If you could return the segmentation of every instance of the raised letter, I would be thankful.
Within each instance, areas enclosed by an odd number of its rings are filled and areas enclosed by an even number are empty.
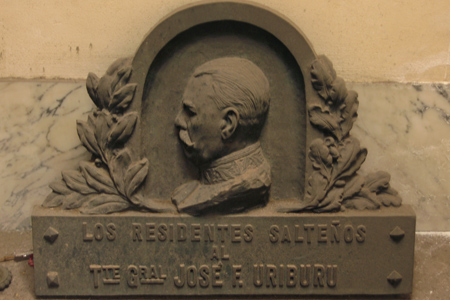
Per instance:
[[[330,287],[335,287],[337,282],[337,265],[327,265],[327,285]]]
[[[87,233],[87,223],[85,222],[82,223],[83,240],[84,241],[93,241],[93,234],[89,233]]]
[[[201,265],[199,269],[199,285],[203,288],[205,288],[209,286],[209,267],[206,265]]]
[[[354,231],[354,230],[352,225],[346,225],[344,229],[344,238],[345,242],[349,243],[353,241]]]
[[[186,277],[187,285],[192,288],[196,286],[197,282],[197,269],[194,265],[187,267]]]
[[[312,224],[307,224],[303,225],[304,230],[305,228],[306,234],[306,242],[309,244],[311,244],[311,232],[314,231],[314,225]]]
[[[187,237],[186,236],[186,232],[187,228],[185,224],[181,223],[178,223],[177,226],[177,231],[178,241],[186,241]]]
[[[106,284],[119,284],[120,282],[120,276],[119,274],[120,270],[120,266],[116,265],[103,265],[102,267],[105,272],[105,278],[103,278],[103,283]]]
[[[231,235],[231,242],[234,243],[240,243],[241,241],[241,225],[239,224],[232,224],[231,227],[232,230]]]
[[[332,221],[332,226],[331,226],[333,234],[334,240],[332,238],[331,242],[336,241],[334,242],[339,243],[340,241],[341,232],[340,221]]]
[[[191,224],[191,237],[192,235],[191,241],[194,242],[199,242],[201,240],[200,237],[200,231],[201,227],[200,224]]]
[[[154,241],[156,240],[155,235],[155,223],[146,223],[146,240],[149,241]]]
[[[142,283],[148,280],[149,279],[148,275],[149,271],[148,273],[148,267],[143,265],[139,265],[139,271],[141,280],[141,284]]]
[[[225,242],[225,231],[229,230],[228,229],[228,225],[224,224],[218,224],[218,231],[220,231],[221,235],[221,242]]]
[[[212,247],[212,255],[211,260],[218,259],[216,260],[220,260],[219,250],[218,246],[214,245]]]
[[[104,227],[103,224],[99,223],[96,223],[95,225],[94,236],[97,241],[101,241],[103,238],[104,231]]]
[[[301,264],[300,267],[300,283],[302,287],[308,287],[310,283],[311,269],[311,265],[309,264],[305,265]]]
[[[318,227],[318,242],[321,243],[326,243],[327,241],[327,225],[325,224],[319,224]]]
[[[141,224],[137,223],[132,223],[132,237],[133,241],[142,241],[141,226]]]
[[[226,250],[225,245],[221,245],[221,255],[220,259],[223,260],[229,260],[229,254],[226,253]]]
[[[253,226],[250,224],[249,224],[244,227],[244,241],[247,242],[251,242],[253,238]]]
[[[114,223],[111,223],[107,224],[107,230],[106,235],[108,240],[111,241],[115,240],[116,236],[116,227]]]
[[[359,225],[357,228],[356,238],[357,242],[361,243],[365,241],[366,231],[366,227],[363,225]]]
[[[295,225],[295,242],[298,243],[302,243],[304,239],[300,234],[300,227],[299,225]]]
[[[241,275],[242,265],[233,265],[232,268],[232,286],[235,287],[238,285],[240,287],[244,286],[243,285],[243,281],[239,278],[241,278]]]
[[[210,242],[214,242],[215,240],[215,225],[213,224],[207,225],[209,224],[205,224],[204,227],[205,242],[207,242],[209,240]],[[208,239],[206,238],[207,236],[208,238]]]
[[[325,269],[323,265],[319,264],[315,264],[314,267],[314,286],[319,286],[323,287],[324,285],[324,277]]]
[[[167,232],[168,228],[166,224],[163,223],[158,226],[158,240],[161,241],[165,241],[167,238]]]
[[[297,267],[294,265],[287,265],[287,279],[286,286],[289,287],[295,287],[297,282]]]
[[[173,224],[169,224],[169,241],[173,242],[174,240],[174,226]]]
[[[101,266],[99,265],[90,265],[90,271],[93,272],[93,278],[94,288],[98,288],[99,284],[99,275],[101,271]]]
[[[162,267],[160,264],[158,267],[159,277],[160,279],[164,279],[164,281],[167,277],[167,276],[165,273],[164,275],[162,271]]]
[[[138,268],[135,266],[133,265],[129,265],[127,269],[127,282],[129,287],[137,287],[138,285]]]
[[[283,225],[283,229],[281,242],[283,243],[288,242],[290,243],[291,241],[291,236],[289,228],[286,224],[284,227]]]
[[[311,233],[314,229],[314,225],[312,224],[304,224],[304,229],[307,233],[307,243],[310,244],[311,242]]]
[[[253,280],[254,286],[259,287],[261,287],[263,284],[263,276],[264,266],[263,264],[257,265],[259,264],[254,264],[253,267]]]
[[[184,264],[180,264],[179,267],[179,276],[175,276],[174,279],[174,285],[179,288],[183,287],[185,283],[185,266]]]
[[[158,274],[156,268],[156,266],[154,265],[150,265],[150,272],[149,270],[150,275],[149,278],[152,279],[158,279]]]
[[[269,238],[272,243],[274,243],[278,242],[279,236],[279,227],[276,225],[272,225],[269,230]]]
[[[220,280],[220,276],[221,266],[217,265],[213,265],[212,268],[212,286],[215,287],[221,287],[223,286],[223,282],[224,281]]]
[[[276,279],[276,274],[277,270],[276,266],[271,264],[267,264],[266,267],[266,286],[269,287],[270,287],[271,284],[273,288],[277,286]]]
[[[281,263],[278,269],[279,270],[278,275],[278,285],[281,287],[285,286],[284,285],[285,270],[285,266],[282,264]]]

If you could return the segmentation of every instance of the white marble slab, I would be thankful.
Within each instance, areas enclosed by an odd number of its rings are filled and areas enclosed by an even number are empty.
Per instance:
[[[0,167],[2,171],[0,183],[0,229],[17,229],[29,226],[32,207],[41,203],[50,191],[48,184],[61,176],[61,171],[68,168],[75,168],[82,157],[87,157],[86,150],[80,144],[76,131],[75,120],[83,117],[92,107],[83,83],[29,82],[0,82],[0,101],[1,105],[0,116]]]
[[[366,173],[378,170],[386,170],[392,174],[391,185],[401,193],[404,202],[413,205],[417,214],[417,230],[450,231],[450,96],[450,86],[428,85],[416,86],[405,84],[384,83],[368,84],[354,83],[347,86],[358,92],[360,101],[359,117],[352,131],[353,135],[360,139],[362,145],[368,148],[369,154],[361,172]],[[0,113],[0,169],[2,173],[0,183],[0,230],[20,229],[30,226],[30,218],[32,206],[41,204],[50,190],[47,186],[51,182],[59,178],[62,170],[77,168],[79,161],[89,157],[86,150],[80,145],[76,131],[75,119],[86,120],[87,114],[93,107],[82,82],[27,82],[13,81],[0,83],[0,102],[2,106]]]
[[[450,85],[429,84],[419,85],[413,85],[389,83],[377,83],[375,84],[347,84],[358,92],[360,101],[359,116],[352,133],[369,151],[367,159],[363,166],[361,171],[369,172],[377,170],[385,170],[391,173],[391,185],[400,192],[404,202],[413,205],[417,215],[417,230],[432,231],[450,230]]]

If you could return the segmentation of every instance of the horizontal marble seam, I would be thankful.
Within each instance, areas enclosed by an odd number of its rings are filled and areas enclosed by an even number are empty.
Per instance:
[[[436,234],[450,230],[450,205],[450,123],[450,84],[434,83],[419,84],[391,83],[362,83],[348,82],[347,86],[359,94],[359,115],[351,134],[361,141],[361,145],[370,151],[360,172],[364,174],[379,170],[391,172],[391,185],[401,193],[405,203],[412,205],[417,213],[417,229],[420,234]],[[80,144],[76,131],[76,120],[86,120],[86,114],[94,108],[82,81],[68,82],[63,80],[31,81],[26,80],[0,81],[0,100],[4,106],[0,114],[0,168],[2,172],[0,187],[0,229],[8,229],[27,228],[30,224],[30,216],[33,205],[40,204],[50,191],[47,184],[61,177],[61,170],[78,168],[79,161],[90,156]]]

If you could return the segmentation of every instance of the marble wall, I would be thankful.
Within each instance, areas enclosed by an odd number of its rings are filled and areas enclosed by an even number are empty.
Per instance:
[[[29,226],[32,207],[40,204],[49,192],[48,184],[60,176],[61,171],[68,168],[75,168],[80,157],[88,155],[86,150],[81,146],[77,136],[75,125],[76,119],[85,119],[84,114],[93,108],[83,83],[47,82],[24,82],[13,81],[9,82],[0,82],[0,102],[2,106],[0,113],[0,169],[2,173],[0,183],[0,229],[17,229]]]
[[[400,192],[404,202],[413,206],[417,215],[417,229],[421,231],[446,231],[450,229],[450,85],[432,84],[417,85],[393,83],[349,84],[349,86],[358,92],[360,102],[358,118],[351,133],[368,149],[368,157],[360,172],[369,172],[377,170],[385,170],[391,173],[391,185]]]
[[[360,139],[362,145],[368,148],[369,155],[360,172],[365,173],[384,169],[392,174],[391,185],[401,193],[404,202],[413,206],[417,214],[417,230],[422,231],[450,231],[450,221],[450,85],[430,84],[416,85],[392,83],[348,83],[348,87],[358,92],[360,102],[359,117],[352,131],[353,135]],[[2,106],[0,113],[0,169],[2,173],[0,183],[0,230],[22,229],[30,226],[30,214],[33,206],[40,205],[50,191],[47,184],[59,178],[62,170],[76,168],[80,160],[88,158],[87,152],[80,144],[76,131],[75,119],[86,119],[86,115],[93,107],[85,89],[84,82],[42,81],[2,81],[0,85],[0,102]]]

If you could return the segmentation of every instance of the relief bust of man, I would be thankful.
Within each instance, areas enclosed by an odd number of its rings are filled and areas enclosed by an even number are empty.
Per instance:
[[[187,158],[199,168],[200,179],[186,183],[176,188],[172,195],[172,201],[177,207],[178,211],[196,215],[212,212],[217,213],[230,213],[243,211],[250,208],[265,205],[268,201],[271,182],[270,166],[261,149],[259,138],[268,112],[270,99],[269,83],[262,70],[249,60],[236,57],[225,57],[206,62],[198,67],[191,76],[184,91],[182,102],[182,109],[177,116],[175,122],[180,142]]]

